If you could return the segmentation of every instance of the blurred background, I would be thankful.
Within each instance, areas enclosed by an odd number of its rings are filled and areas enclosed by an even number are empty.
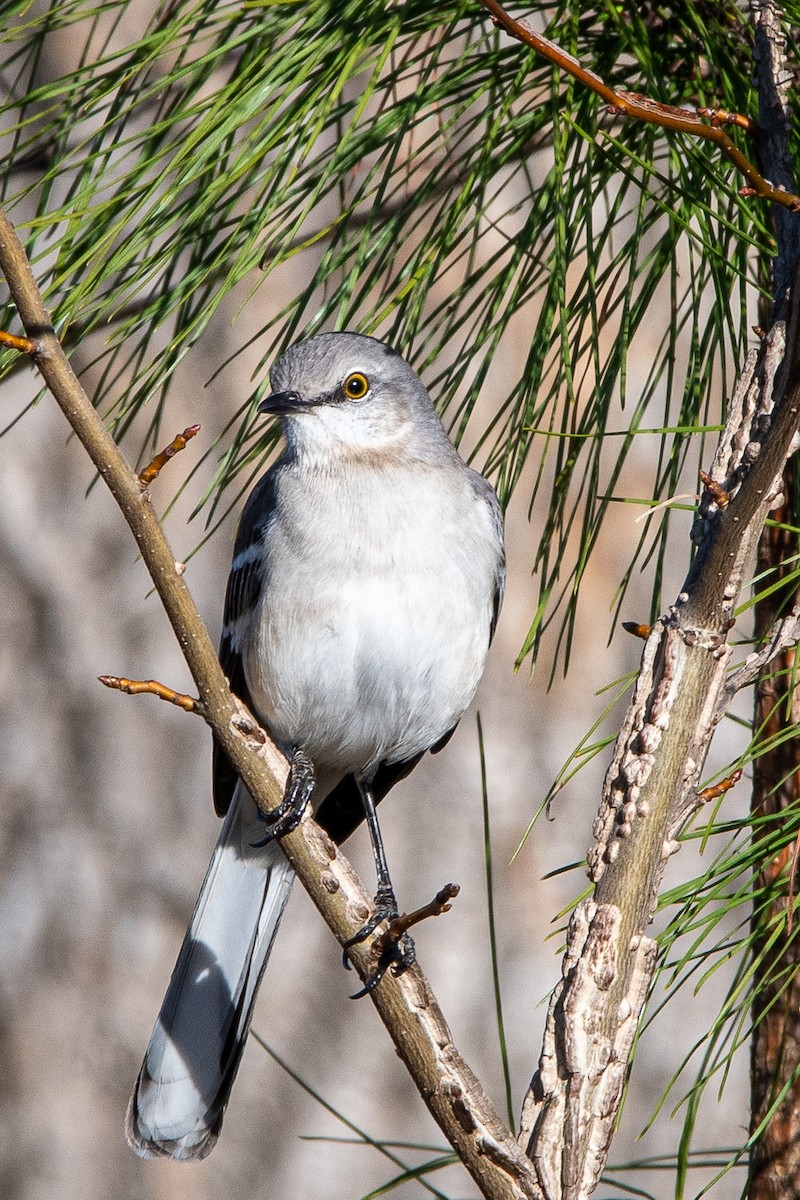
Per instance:
[[[127,1148],[121,1131],[125,1106],[218,830],[210,799],[210,737],[203,723],[151,698],[108,693],[96,680],[103,673],[149,678],[192,692],[192,683],[123,520],[48,395],[33,404],[38,380],[23,366],[0,385],[0,636],[0,1194],[8,1200],[171,1200],[180,1198],[314,1196],[322,1200],[368,1196],[401,1171],[367,1140],[405,1144],[392,1151],[408,1166],[436,1157],[443,1142],[398,1061],[368,1001],[353,1003],[354,977],[342,971],[338,948],[300,888],[295,889],[261,993],[253,1026],[289,1070],[251,1039],[216,1150],[198,1166],[139,1161]],[[492,986],[477,715],[483,720],[494,873],[493,889],[514,1121],[538,1058],[548,996],[559,975],[564,912],[587,884],[582,868],[610,748],[599,753],[561,790],[520,849],[525,833],[578,741],[610,735],[619,724],[642,647],[611,619],[619,586],[642,534],[641,505],[612,503],[582,580],[568,674],[564,675],[555,630],[542,638],[536,669],[514,666],[538,605],[539,582],[531,567],[548,513],[546,488],[529,505],[539,461],[527,461],[507,508],[508,590],[489,664],[476,700],[445,752],[427,760],[382,805],[382,826],[401,907],[424,903],[447,880],[462,884],[451,913],[420,928],[416,947],[461,1051],[504,1113],[504,1085]],[[215,639],[217,635],[239,504],[204,545],[204,515],[191,517],[213,480],[231,421],[264,372],[259,331],[280,322],[284,307],[308,284],[321,252],[311,248],[250,295],[255,277],[230,293],[172,374],[162,414],[161,444],[195,421],[203,430],[152,487],[176,556],[189,561],[185,579]],[[681,1117],[674,1092],[643,1137],[657,1102],[731,980],[720,970],[694,999],[689,991],[657,1017],[643,1035],[611,1161],[618,1164],[674,1153]],[[480,432],[523,374],[541,309],[534,300],[519,308],[461,427],[463,452],[483,466]],[[699,1148],[735,1145],[747,1123],[746,1060],[738,1056],[722,1096],[709,1092],[694,1139]],[[628,360],[628,392],[644,387],[673,311],[664,286]],[[659,437],[638,436],[612,489],[620,497],[651,497]],[[665,606],[678,592],[689,561],[689,510],[673,520],[661,581]],[[83,28],[62,28],[43,45],[38,77],[52,80],[80,62]],[[651,1163],[611,1177],[597,1192],[607,1198],[637,1186],[664,1200],[674,1194],[674,1174]],[[96,360],[97,333],[69,351],[90,395],[110,393]],[[651,612],[652,571],[632,574],[622,617],[646,622]],[[476,1194],[465,1172],[452,1167],[431,1174],[429,1184],[452,1198]],[[109,32],[110,45],[128,46],[144,25],[149,4],[140,4]],[[703,866],[695,842],[670,862],[667,883],[692,878]],[[346,849],[370,889],[374,878],[367,838],[360,830]],[[151,415],[145,407],[123,432],[130,458],[140,457]],[[722,726],[712,753],[718,766],[737,753],[742,735],[730,721]],[[664,424],[663,397],[657,390],[639,418],[642,426]],[[694,494],[698,458],[690,456],[680,474],[678,492]],[[728,814],[747,810],[745,783],[726,802]],[[445,398],[454,420],[469,384]],[[692,1174],[692,1195],[715,1173],[711,1168]],[[424,1184],[410,1180],[396,1194],[421,1196]],[[435,366],[421,370],[437,400]],[[716,1195],[736,1194],[729,1175]],[[341,327],[333,313],[321,327]]]

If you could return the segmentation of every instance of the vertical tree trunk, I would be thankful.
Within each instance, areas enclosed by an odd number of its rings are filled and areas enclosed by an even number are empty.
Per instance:
[[[751,1048],[751,1133],[756,1131],[779,1096],[781,1100],[751,1152],[750,1200],[800,1200],[800,919],[780,927],[798,893],[797,857],[800,844],[790,842],[777,854],[767,852],[755,882],[759,893],[774,890],[774,898],[763,908],[757,901],[753,917],[754,953],[758,971],[753,1010],[755,1028]],[[781,814],[796,810],[800,785],[800,738],[795,730],[800,717],[800,687],[796,675],[799,666],[796,648],[779,655],[760,677],[756,689],[754,728],[760,740],[770,742],[783,733],[786,738],[755,760],[753,767],[752,813],[755,819],[777,818],[753,836],[763,839],[776,831]],[[796,563],[789,560],[798,553],[798,536],[794,530],[769,527],[764,531],[759,549],[759,572],[774,568],[767,585],[795,569]],[[778,615],[790,606],[792,593],[783,588],[760,601],[756,608],[756,634],[765,635]],[[797,464],[791,459],[785,475],[786,503],[772,517],[787,524],[796,524]],[[777,927],[779,936],[770,950],[766,946]]]
[[[785,848],[777,854],[765,847],[756,881],[757,891],[773,895],[769,904],[755,904],[752,920],[756,969],[753,1009],[754,1027],[751,1048],[751,1134],[758,1130],[774,1105],[778,1104],[751,1152],[749,1200],[800,1200],[800,979],[798,975],[800,923],[785,918],[797,891],[797,852],[791,836],[787,836]],[[753,763],[753,818],[775,817],[753,836],[764,841],[797,806],[800,777],[800,741],[791,729],[800,717],[800,692],[794,680],[798,662],[796,650],[786,650],[761,674],[756,688],[754,728],[761,742],[787,736]],[[783,16],[779,0],[749,0],[754,27],[754,62],[759,104],[758,153],[767,175],[784,186],[795,179],[795,166],[789,150],[792,115],[788,93],[789,79]],[[773,267],[774,318],[783,317],[786,291],[793,278],[799,250],[800,226],[795,215],[774,212],[778,252]],[[758,570],[772,570],[770,585],[791,572],[800,541],[793,529],[766,527],[759,546]],[[790,584],[759,601],[756,607],[756,634],[763,637],[780,611],[787,611],[798,591]],[[776,522],[797,526],[798,476],[796,454],[787,464],[784,474],[784,505],[772,515]],[[777,941],[768,949],[770,934],[777,929]]]

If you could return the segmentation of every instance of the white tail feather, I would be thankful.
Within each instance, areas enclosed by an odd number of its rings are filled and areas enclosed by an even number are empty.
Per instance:
[[[244,1046],[259,985],[295,875],[278,846],[254,847],[266,832],[251,799],[239,784],[209,866],[126,1115],[126,1136],[131,1146],[141,1157],[164,1156],[180,1161],[203,1158],[214,1146]]]

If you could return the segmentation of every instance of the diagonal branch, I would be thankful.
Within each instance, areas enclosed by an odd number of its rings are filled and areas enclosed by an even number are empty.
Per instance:
[[[494,23],[601,97],[615,114],[713,142],[748,182],[742,193],[756,196],[793,211],[800,209],[800,196],[774,185],[764,178],[723,129],[724,124],[751,126],[749,121],[734,114],[690,110],[662,103],[643,95],[615,89],[604,82],[597,74],[581,65],[575,58],[549,39],[533,30],[525,21],[513,18],[497,0],[480,0],[491,14]]]
[[[204,715],[258,806],[267,813],[281,801],[288,776],[287,762],[230,691],[213,646],[193,602],[146,491],[109,434],[74,373],[55,334],[26,255],[9,220],[0,209],[0,266],[33,349],[27,348],[53,396],[115,498],[132,531],[196,683]],[[498,1200],[542,1200],[532,1164],[526,1159],[456,1048],[428,982],[417,966],[396,978],[389,973],[371,997],[431,1114],[485,1196]],[[342,946],[357,931],[370,911],[370,897],[344,857],[315,822],[307,818],[280,843],[299,878]],[[371,966],[369,944],[348,949],[348,956],[363,979]]]
[[[520,1139],[537,1166],[548,1200],[583,1200],[591,1194],[603,1170],[621,1101],[628,1060],[656,962],[656,942],[647,936],[666,864],[678,847],[681,827],[705,799],[697,787],[712,735],[736,688],[728,687],[729,634],[738,597],[747,579],[768,512],[782,497],[781,473],[797,442],[800,425],[800,273],[793,284],[788,332],[778,321],[748,363],[731,402],[729,419],[713,463],[692,534],[698,549],[680,596],[649,632],[634,693],[607,773],[588,861],[595,896],[579,905],[570,922],[561,979],[551,999],[541,1059],[524,1104]],[[776,644],[798,632],[795,621],[775,631]]]

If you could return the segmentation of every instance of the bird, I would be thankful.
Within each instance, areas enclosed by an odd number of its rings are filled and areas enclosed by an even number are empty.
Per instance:
[[[505,578],[502,511],[491,484],[463,461],[450,439],[420,378],[404,358],[385,342],[354,332],[322,333],[286,348],[269,371],[270,391],[257,411],[279,418],[283,450],[253,489],[242,511],[226,593],[219,659],[231,686],[295,766],[312,765],[315,818],[338,844],[365,819],[373,842],[378,878],[375,913],[357,939],[398,913],[374,808],[428,751],[442,749],[470,703],[480,680],[501,605]],[[256,995],[292,885],[293,871],[218,743],[213,754],[214,805],[225,819],[128,1107],[124,1132],[132,1149],[141,1156],[191,1161],[207,1156],[216,1142],[248,1033]],[[400,971],[413,954],[408,943],[396,967]]]

